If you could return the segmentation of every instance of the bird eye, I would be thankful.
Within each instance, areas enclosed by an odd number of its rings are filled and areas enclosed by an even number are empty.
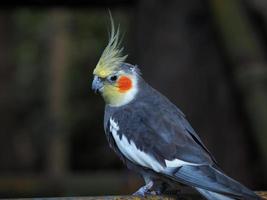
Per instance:
[[[118,76],[117,75],[113,75],[108,78],[111,82],[115,82],[118,78]]]

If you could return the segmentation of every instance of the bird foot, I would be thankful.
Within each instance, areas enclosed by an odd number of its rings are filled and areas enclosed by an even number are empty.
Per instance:
[[[153,187],[153,181],[150,181],[148,184],[140,188],[134,193],[133,194],[133,195],[140,196],[155,195],[159,194],[156,192],[158,191],[154,191],[150,189]]]

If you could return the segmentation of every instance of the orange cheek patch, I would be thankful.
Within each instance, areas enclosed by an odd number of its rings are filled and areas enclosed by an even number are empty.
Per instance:
[[[127,92],[128,90],[132,88],[132,83],[131,79],[126,76],[121,76],[118,80],[117,82],[118,86],[120,92]]]

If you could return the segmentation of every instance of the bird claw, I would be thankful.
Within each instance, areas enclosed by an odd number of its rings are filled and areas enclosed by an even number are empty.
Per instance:
[[[144,196],[142,197],[149,195],[157,195],[157,192],[155,191],[151,191],[152,185],[153,187],[153,183],[152,181],[150,182],[146,185],[140,188],[134,193],[133,194],[133,195],[138,196]]]

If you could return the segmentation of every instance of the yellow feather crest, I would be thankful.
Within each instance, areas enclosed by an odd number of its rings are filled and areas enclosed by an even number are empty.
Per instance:
[[[110,13],[111,27],[111,31],[109,37],[109,41],[103,52],[95,69],[94,70],[93,74],[103,78],[107,77],[109,75],[115,70],[126,60],[127,56],[122,54],[123,48],[124,47],[120,47],[121,39],[120,41],[119,35],[120,37],[120,33],[119,26],[116,32],[114,25],[113,19]]]

